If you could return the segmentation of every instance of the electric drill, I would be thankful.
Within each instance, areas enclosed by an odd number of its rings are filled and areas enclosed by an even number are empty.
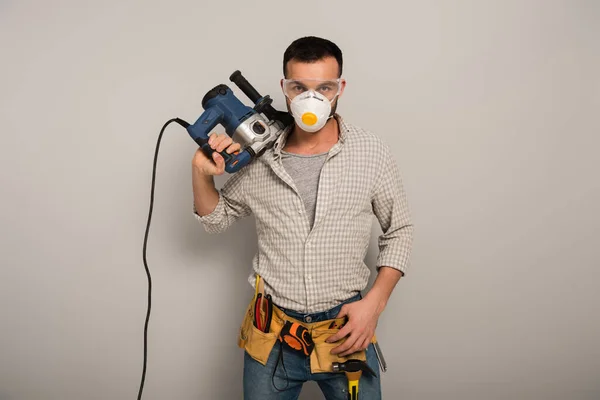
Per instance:
[[[224,84],[217,85],[206,94],[202,100],[202,105],[205,110],[194,124],[190,125],[186,128],[191,137],[201,148],[206,156],[212,160],[213,150],[208,143],[209,135],[217,124],[221,124],[233,141],[241,145],[240,151],[229,154],[224,150],[220,154],[225,160],[225,170],[229,173],[235,173],[272,146],[284,129],[293,122],[293,117],[288,113],[275,110],[271,105],[272,99],[268,96],[261,96],[238,70],[233,73],[229,79],[237,85],[254,104],[252,108],[245,105],[235,96],[230,88]]]

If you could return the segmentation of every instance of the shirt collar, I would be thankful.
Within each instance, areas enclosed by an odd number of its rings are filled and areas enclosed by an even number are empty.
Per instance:
[[[276,140],[273,146],[273,154],[275,158],[280,157],[281,151],[285,145],[288,137],[292,130],[295,124],[288,125]],[[344,122],[343,118],[337,113],[332,116],[337,120],[338,124],[339,132],[338,140],[341,145],[346,141],[349,129],[348,125]]]

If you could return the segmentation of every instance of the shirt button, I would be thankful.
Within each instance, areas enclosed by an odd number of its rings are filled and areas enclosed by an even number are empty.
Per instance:
[[[304,322],[310,323],[312,320],[311,316],[306,316],[304,320],[306,321]]]
[[[308,279],[309,281],[312,279],[311,275],[308,275],[307,277],[307,281]]]

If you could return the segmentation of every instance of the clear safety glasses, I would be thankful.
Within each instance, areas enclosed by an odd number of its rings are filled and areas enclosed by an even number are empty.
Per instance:
[[[341,87],[341,78],[331,80],[315,79],[283,79],[283,92],[291,101],[298,95],[310,90],[320,93],[330,101],[331,101],[340,93]]]

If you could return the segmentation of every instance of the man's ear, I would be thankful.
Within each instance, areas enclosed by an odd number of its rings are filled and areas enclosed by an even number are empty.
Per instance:
[[[284,78],[280,79],[280,86],[283,91],[283,85],[284,79],[282,79]]]
[[[340,88],[340,92],[338,96],[339,97],[341,97],[342,96],[346,85],[346,81],[345,79],[341,79],[340,82],[341,87]]]

